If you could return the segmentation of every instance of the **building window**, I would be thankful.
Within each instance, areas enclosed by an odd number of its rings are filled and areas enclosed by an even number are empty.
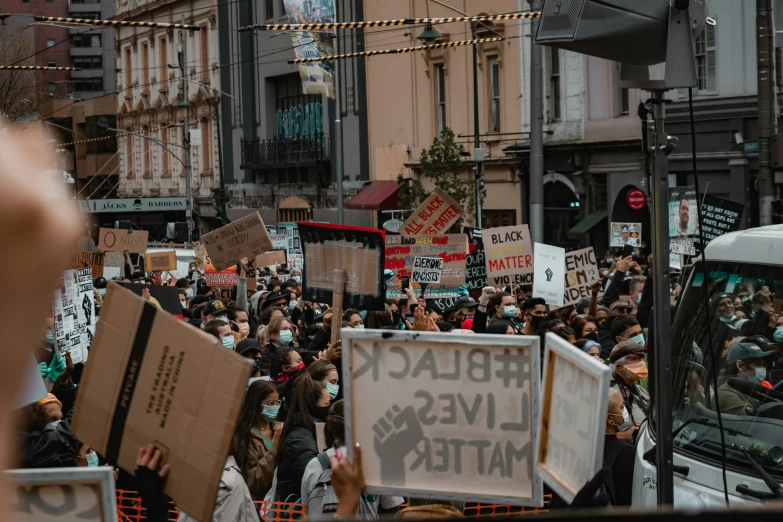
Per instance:
[[[57,84],[53,82],[50,82],[48,85],[48,91],[52,93],[57,92]]]
[[[72,37],[72,41],[73,47],[101,47],[101,34],[95,35],[76,35]]]
[[[716,57],[715,26],[707,24],[705,24],[704,28],[695,43],[698,82],[697,87],[698,92],[709,93],[717,92],[716,79]]]
[[[47,63],[47,67],[56,67],[56,61],[48,61]]]
[[[281,17],[286,15],[287,14],[285,4],[285,0],[280,0],[280,9]]]
[[[202,30],[198,32],[199,36],[201,72],[201,80],[205,83],[209,83],[209,44],[208,37],[209,31],[207,26],[202,26]]]
[[[141,140],[142,146],[142,176],[147,178],[151,177],[151,140],[142,138]],[[150,128],[145,125],[142,129],[142,134],[149,135]]]
[[[105,139],[92,142],[86,144],[86,150],[87,154],[115,154],[118,150],[117,143],[118,139]],[[99,128],[97,124],[101,116],[87,116],[85,119],[85,135],[89,138],[103,138],[117,135],[114,131]],[[103,116],[107,119],[110,128],[117,128],[116,116],[112,115]]]
[[[143,42],[141,46],[141,54],[142,92],[148,93],[149,91],[150,78],[149,71],[149,46],[147,42]]]
[[[489,65],[490,106],[490,132],[500,132],[501,128],[501,97],[500,86],[501,82],[500,73],[500,67],[498,57],[489,57],[488,63]]]
[[[266,0],[265,3],[265,18],[266,20],[270,20],[274,19],[274,0]]]
[[[98,92],[103,91],[103,78],[93,78],[89,79],[78,80],[73,82],[75,92]]]
[[[289,110],[295,107],[305,107],[309,104],[314,103],[321,103],[322,99],[320,95],[307,95],[303,94],[300,73],[296,73],[275,78],[272,80],[275,88],[276,107],[276,111],[284,111]]]
[[[557,121],[561,119],[561,75],[559,49],[551,48],[549,50],[550,57],[549,84],[549,94],[548,98],[549,106],[549,115],[551,121]]]
[[[486,228],[489,228],[516,225],[516,212],[513,210],[488,210],[483,213],[482,225]]]
[[[211,171],[212,167],[211,124],[210,120],[203,120],[200,125],[201,135],[201,172],[206,172]]]
[[[46,40],[47,49],[48,48],[53,47],[56,43],[55,39],[50,38]]]
[[[447,127],[446,87],[445,68],[445,64],[435,64],[435,93],[437,117],[437,126],[438,134],[441,135]]]
[[[170,157],[169,159],[170,152],[163,147],[165,146],[161,146],[160,154],[161,160],[161,173],[162,177],[171,177],[171,172],[169,172],[170,166]],[[167,128],[162,128],[159,132],[159,137],[160,141],[164,142],[168,142],[170,138],[170,130]]]
[[[74,66],[79,67],[83,69],[102,69],[102,57],[98,56],[93,56],[91,57],[74,57]]]
[[[165,36],[159,39],[158,48],[159,55],[160,77],[158,78],[160,85],[159,89],[168,90],[168,62],[167,39]]]
[[[135,151],[134,136],[130,135],[126,135],[124,139],[126,144],[125,149],[126,156],[127,178],[135,178]],[[130,132],[131,128],[125,129]]]
[[[123,70],[124,74],[125,84],[126,88],[130,88],[132,85],[132,67],[131,48],[127,46],[124,51],[124,61],[122,65]]]

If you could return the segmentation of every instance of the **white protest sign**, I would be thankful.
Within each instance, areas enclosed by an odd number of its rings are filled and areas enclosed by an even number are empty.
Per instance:
[[[565,249],[539,243],[534,243],[534,268],[533,297],[544,298],[549,306],[563,307],[565,290],[563,283],[565,275]]]
[[[123,252],[104,252],[104,267],[118,268],[122,269],[125,265],[125,260]]]
[[[671,253],[682,254],[690,256],[695,256],[696,254],[695,242],[694,238],[682,237],[675,238],[670,238],[670,249]]]
[[[19,469],[1,472],[4,480],[8,485],[5,499],[10,521],[17,522],[109,522],[117,520],[117,509],[114,476],[114,467],[100,467],[55,468],[45,469]]]
[[[53,321],[55,350],[61,357],[67,352],[71,353],[72,362],[76,364],[87,361],[88,350],[95,332],[96,327],[92,275],[90,267],[65,271],[59,286],[55,291],[53,303]]]
[[[486,264],[486,281],[488,285],[498,286],[531,284],[533,275],[533,254],[531,246],[531,241],[528,224],[514,226],[494,228],[484,230],[483,236]]]
[[[565,268],[566,272],[565,283],[565,297],[563,306],[567,306],[578,303],[581,299],[591,297],[591,284],[600,277],[599,276],[595,255],[593,247],[570,252],[565,257]]]
[[[343,375],[341,380],[346,398],[346,442],[350,459],[355,442],[363,444],[363,467],[368,493],[426,498],[458,498],[465,501],[532,506],[542,506],[542,485],[534,467],[534,450],[538,423],[540,375],[539,371],[540,343],[538,336],[475,335],[453,336],[436,333],[380,330],[361,330],[346,328],[342,330]]]
[[[439,257],[415,257],[411,278],[411,282],[422,284],[435,284],[440,283],[444,260]]]
[[[595,475],[602,468],[609,384],[611,369],[593,357],[573,346],[555,334],[546,333],[545,344],[542,403],[536,455],[536,465],[544,480],[557,494],[570,503],[576,495]]]

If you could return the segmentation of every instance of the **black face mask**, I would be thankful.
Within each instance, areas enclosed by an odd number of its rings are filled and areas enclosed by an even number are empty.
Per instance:
[[[255,373],[260,372],[262,368],[262,359],[260,358],[256,358],[255,360],[254,358],[253,373]]]
[[[589,339],[596,342],[598,341],[598,333],[595,331],[593,331],[584,336],[584,338]]]
[[[325,422],[329,412],[330,405],[322,407],[315,407],[314,417],[317,421],[321,422]]]
[[[530,318],[531,316],[530,322],[533,327],[533,328],[538,329],[545,318],[544,316],[539,316],[531,315]]]

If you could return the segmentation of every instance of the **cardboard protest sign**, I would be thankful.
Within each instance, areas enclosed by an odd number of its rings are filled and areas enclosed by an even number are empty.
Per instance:
[[[123,252],[104,252],[104,268],[118,268],[123,269],[125,265],[125,260]]]
[[[441,275],[443,268],[443,258],[437,257],[415,257],[412,274],[410,280],[412,283],[425,284],[435,284],[440,283]]]
[[[285,252],[282,250],[275,250],[256,256],[252,265],[257,268],[273,265],[286,264],[286,259]]]
[[[274,249],[277,250],[288,250],[288,238],[287,234],[283,233],[270,234],[270,238]]]
[[[536,455],[536,465],[546,483],[567,502],[572,502],[577,493],[588,483],[603,466],[603,459],[608,393],[611,372],[609,368],[593,357],[577,349],[555,334],[547,332],[545,342],[543,385],[543,394]]]
[[[697,227],[697,196],[694,185],[684,187],[669,187],[669,237],[675,237],[688,236],[696,233]]]
[[[641,223],[618,223],[612,222],[610,225],[611,230],[610,239],[610,247],[623,247],[628,244],[634,247],[641,247]]]
[[[464,336],[422,332],[345,329],[342,334],[343,374],[341,381],[345,396],[346,445],[350,455],[356,442],[363,444],[363,467],[368,493],[426,498],[459,498],[464,501],[542,506],[542,485],[535,471],[534,457],[539,405],[539,338],[535,336],[477,335]]]
[[[204,246],[200,244],[195,244],[197,245],[193,245],[194,253],[194,259],[199,261],[202,267],[206,265],[206,250]]]
[[[304,265],[304,256],[300,238],[300,233],[297,223],[278,223],[278,232],[286,234],[287,242],[286,257],[289,268],[302,268]]]
[[[534,243],[534,264],[535,270],[533,286],[533,297],[544,298],[549,306],[562,307],[565,299],[565,288],[562,282],[565,275],[565,249],[539,243]]]
[[[87,267],[91,268],[93,277],[96,278],[102,276],[103,271],[103,267],[105,263],[103,252],[84,252],[76,252],[71,254],[70,265],[70,269],[87,268]]]
[[[578,303],[581,299],[591,297],[591,286],[593,282],[599,278],[599,274],[595,255],[593,247],[567,253],[565,257],[565,268],[566,272],[565,281],[565,296],[563,306],[567,306]]]
[[[385,298],[383,294],[384,238],[386,233],[381,230],[325,224],[299,223],[299,232],[305,260],[302,277],[302,298],[307,301],[328,303],[333,301],[333,274],[336,269],[345,270],[346,279],[343,307],[367,310],[384,310]]]
[[[88,349],[91,345],[95,332],[96,323],[92,273],[90,267],[65,271],[54,294],[53,305],[53,325],[54,347],[57,353],[62,357],[67,352],[71,353],[71,358],[74,364],[87,361],[88,355]]]
[[[441,275],[440,286],[433,284],[427,286],[424,297],[428,299],[432,298],[451,297],[457,296],[457,287],[466,284],[466,267],[467,237],[462,234],[449,234],[441,236],[414,236],[408,237],[397,235],[386,235],[386,253],[385,268],[393,271],[395,276],[387,282],[387,291],[386,295],[387,299],[406,298],[401,288],[401,278],[405,276],[412,278],[413,267],[415,258],[419,256],[440,257],[444,261]],[[420,284],[411,282],[413,288],[421,296]]]
[[[707,244],[717,237],[723,234],[736,231],[740,229],[744,206],[735,202],[717,197],[708,194],[704,196],[701,208],[701,217],[702,233]]]
[[[171,470],[163,488],[180,509],[198,520],[210,520],[214,509],[216,494],[243,396],[251,370],[251,363],[234,352],[224,348],[217,339],[159,310],[151,303],[110,281],[90,358],[81,381],[71,428],[77,438],[131,474],[135,471],[139,447],[153,443],[163,454],[161,465],[170,464]]]
[[[144,256],[145,266],[146,272],[165,271],[177,270],[176,252],[172,251],[165,251],[163,252],[146,252]]]
[[[486,270],[487,284],[496,286],[531,284],[533,280],[533,253],[528,224],[514,226],[493,228],[485,230],[483,239],[485,247]]]
[[[209,269],[205,270],[204,277],[206,282],[209,287],[216,287],[220,288],[227,287],[236,287],[238,283],[239,275],[236,270],[236,265],[220,272]]]
[[[333,321],[331,329],[331,335],[330,344],[333,344],[340,339],[341,328],[336,323],[341,320],[343,313],[343,300],[345,288],[345,283],[346,275],[345,270],[335,269],[333,273],[333,280],[334,284],[333,289],[332,313]]]
[[[114,469],[110,467],[78,467],[74,468],[18,469],[2,471],[2,477],[9,486],[6,490],[7,497],[5,501],[10,520],[14,522],[112,522],[117,520],[117,507],[114,474]]]
[[[454,223],[462,217],[462,209],[454,199],[441,189],[437,188],[415,210],[399,229],[400,234],[407,236],[445,234]]]
[[[203,235],[202,240],[210,257],[211,263],[218,272],[234,264],[243,257],[253,258],[272,249],[273,247],[270,237],[258,212],[256,212],[218,229]]]
[[[142,253],[146,252],[149,232],[144,230],[130,230],[116,229],[100,228],[99,233],[99,240],[97,248],[102,251],[106,251],[123,252],[127,250],[131,253]]]
[[[475,296],[479,295],[484,287],[487,286],[486,267],[486,260],[483,239],[483,229],[471,227],[463,227],[463,232],[468,236],[468,242],[469,252],[466,257],[466,284],[471,295]]]

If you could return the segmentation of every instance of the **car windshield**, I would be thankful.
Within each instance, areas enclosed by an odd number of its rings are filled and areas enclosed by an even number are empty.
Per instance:
[[[700,459],[712,460],[717,467],[721,461],[721,439],[718,423],[716,401],[720,406],[725,438],[727,466],[749,470],[753,469],[740,449],[744,447],[772,474],[783,478],[783,361],[778,361],[778,345],[775,334],[783,301],[776,296],[783,296],[783,267],[744,263],[708,262],[709,278],[705,280],[703,263],[694,267],[677,308],[673,329],[674,385],[673,420],[675,451],[683,452]],[[705,305],[703,291],[707,292],[709,304]]]

